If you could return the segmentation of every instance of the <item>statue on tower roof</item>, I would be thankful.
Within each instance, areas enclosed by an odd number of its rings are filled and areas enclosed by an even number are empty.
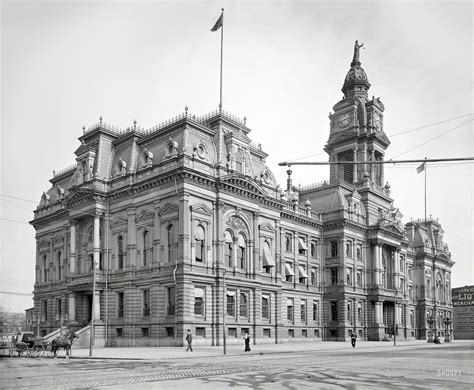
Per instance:
[[[358,40],[356,40],[354,46],[354,54],[352,63],[360,63],[359,58],[360,48],[363,48],[364,43],[358,44]]]

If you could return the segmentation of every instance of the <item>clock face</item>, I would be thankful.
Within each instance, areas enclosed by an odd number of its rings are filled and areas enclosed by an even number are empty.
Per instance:
[[[344,113],[346,114],[343,114],[339,117],[338,126],[341,128],[347,127],[349,125],[350,121],[350,116],[348,113]]]
[[[374,116],[374,125],[377,130],[381,130],[382,124],[381,118],[379,114],[375,113]]]

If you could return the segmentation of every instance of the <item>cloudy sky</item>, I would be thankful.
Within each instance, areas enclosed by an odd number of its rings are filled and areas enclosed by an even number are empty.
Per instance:
[[[140,126],[149,128],[182,112],[187,104],[192,113],[200,116],[217,108],[219,100],[219,78],[220,34],[209,32],[224,7],[225,11],[224,32],[224,108],[240,117],[246,116],[251,138],[269,154],[267,162],[281,184],[285,185],[285,168],[279,167],[278,161],[326,161],[323,149],[329,134],[328,114],[343,95],[340,90],[352,58],[354,41],[364,42],[361,61],[372,85],[369,94],[381,98],[385,105],[385,130],[392,143],[386,154],[386,159],[473,157],[473,17],[471,1],[391,1],[175,1],[38,1],[1,1],[1,70],[0,305],[18,311],[33,306],[31,295],[34,283],[35,233],[29,223],[43,191],[47,191],[52,172],[75,164],[74,150],[78,147],[83,125],[92,126],[102,115],[105,122],[121,127],[130,126],[135,118]],[[473,163],[443,163],[428,165],[428,214],[442,223],[455,265],[452,280],[453,287],[473,284]],[[416,175],[416,164],[386,167],[386,179],[391,185],[394,204],[404,215],[404,221],[424,216],[423,174]],[[328,179],[328,166],[294,167],[293,184],[306,184]]]

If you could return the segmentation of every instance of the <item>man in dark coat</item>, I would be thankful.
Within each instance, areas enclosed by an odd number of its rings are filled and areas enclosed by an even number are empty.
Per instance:
[[[356,339],[357,337],[355,333],[356,332],[352,332],[351,337],[351,344],[354,349],[356,344]]]
[[[250,346],[250,337],[248,332],[246,332],[244,337],[245,345],[245,352],[247,352],[251,351]]]
[[[192,345],[192,335],[190,329],[188,329],[187,332],[186,338],[187,346],[186,351],[191,350],[189,351],[193,352]]]

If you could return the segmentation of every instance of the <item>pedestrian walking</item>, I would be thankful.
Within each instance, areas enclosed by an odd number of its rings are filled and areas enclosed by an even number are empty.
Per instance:
[[[191,350],[189,351],[193,352],[192,345],[192,335],[190,329],[188,329],[187,332],[186,338],[187,346],[186,351]]]
[[[250,346],[250,336],[248,332],[246,332],[244,337],[245,345],[245,352],[247,352],[251,351]]]
[[[355,332],[352,332],[351,337],[351,344],[354,349],[356,345],[356,340],[357,336],[356,336]]]

